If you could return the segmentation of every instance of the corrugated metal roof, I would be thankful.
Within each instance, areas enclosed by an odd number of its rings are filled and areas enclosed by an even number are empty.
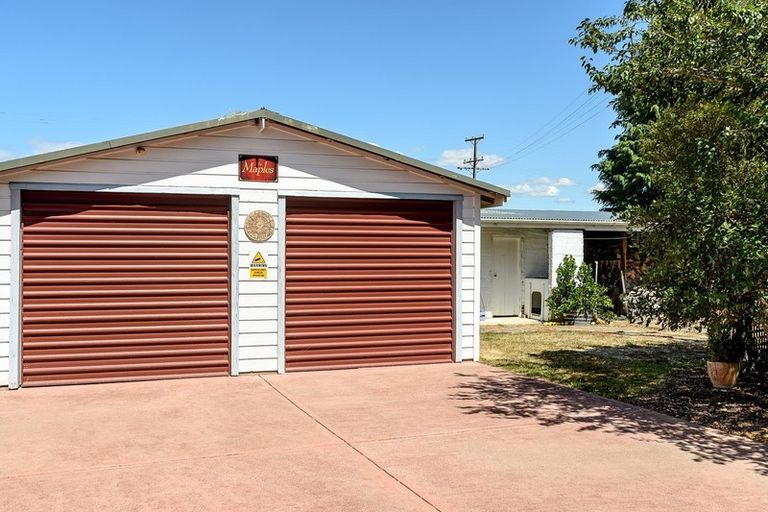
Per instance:
[[[598,211],[549,210],[517,209],[487,208],[481,211],[481,219],[486,220],[505,221],[558,222],[623,224],[623,222],[615,217],[610,212]]]
[[[95,153],[144,143],[155,140],[256,121],[263,119],[286,126],[397,162],[407,165],[495,194],[499,197],[509,197],[510,193],[507,189],[466,176],[371,144],[282,115],[264,108],[254,111],[140,134],[17,159],[0,162],[0,172],[31,167],[68,159],[85,157]]]

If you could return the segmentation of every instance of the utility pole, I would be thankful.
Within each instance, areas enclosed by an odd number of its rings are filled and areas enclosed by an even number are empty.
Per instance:
[[[464,160],[463,163],[471,165],[464,167],[458,167],[458,169],[463,170],[471,170],[473,179],[476,179],[478,171],[490,169],[486,167],[478,167],[478,163],[484,161],[484,157],[478,157],[478,142],[484,139],[484,135],[480,135],[482,136],[468,137],[464,141],[469,142],[473,145],[473,158]]]

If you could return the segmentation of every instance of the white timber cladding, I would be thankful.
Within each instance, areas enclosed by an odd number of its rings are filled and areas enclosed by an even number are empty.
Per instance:
[[[550,255],[550,268],[549,281],[552,288],[556,287],[556,270],[566,256],[569,255],[573,256],[578,267],[583,262],[584,256],[584,232],[581,230],[552,230],[549,237]]]
[[[490,307],[494,284],[492,264],[493,258],[493,248],[492,243],[494,235],[499,236],[507,236],[520,239],[520,257],[521,281],[507,293],[515,294],[520,298],[522,307],[526,307],[526,296],[523,289],[523,281],[527,278],[547,278],[549,265],[548,238],[548,231],[544,229],[492,227],[483,227],[481,233],[482,257],[479,271],[480,279],[481,310]]]
[[[474,190],[441,177],[378,158],[366,156],[339,145],[303,135],[284,127],[268,124],[265,130],[255,125],[231,127],[209,132],[142,144],[145,151],[139,153],[133,148],[109,151],[86,158],[41,166],[30,170],[12,171],[0,176],[0,385],[7,385],[9,376],[11,269],[11,207],[10,183],[81,184],[91,190],[172,193],[212,193],[226,188],[238,197],[237,237],[238,241],[237,298],[237,357],[239,373],[278,370],[278,265],[280,258],[280,230],[267,242],[255,243],[246,237],[242,229],[247,214],[254,210],[265,210],[277,219],[279,196],[308,195],[350,197],[396,197],[410,194],[463,196],[459,258],[462,267],[455,291],[461,307],[457,308],[461,359],[479,359],[479,266],[474,265],[480,253],[480,197]],[[238,154],[257,154],[278,156],[279,178],[278,183],[259,183],[238,181]],[[249,255],[255,250],[262,251],[268,262],[268,280],[249,280]]]

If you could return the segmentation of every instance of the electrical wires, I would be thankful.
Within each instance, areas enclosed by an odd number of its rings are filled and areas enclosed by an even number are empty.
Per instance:
[[[512,151],[493,167],[497,168],[519,160],[539,151],[566,136],[610,108],[610,97],[605,96],[591,95],[584,101],[578,103],[589,91],[584,91],[546,123],[530,134],[517,145]]]

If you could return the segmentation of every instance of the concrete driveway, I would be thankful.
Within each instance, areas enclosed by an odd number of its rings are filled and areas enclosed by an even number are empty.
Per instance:
[[[84,510],[501,511],[506,510],[551,511],[768,510],[768,449],[764,446],[592,396],[471,363],[313,373],[27,389],[0,392],[0,502],[3,510]]]

